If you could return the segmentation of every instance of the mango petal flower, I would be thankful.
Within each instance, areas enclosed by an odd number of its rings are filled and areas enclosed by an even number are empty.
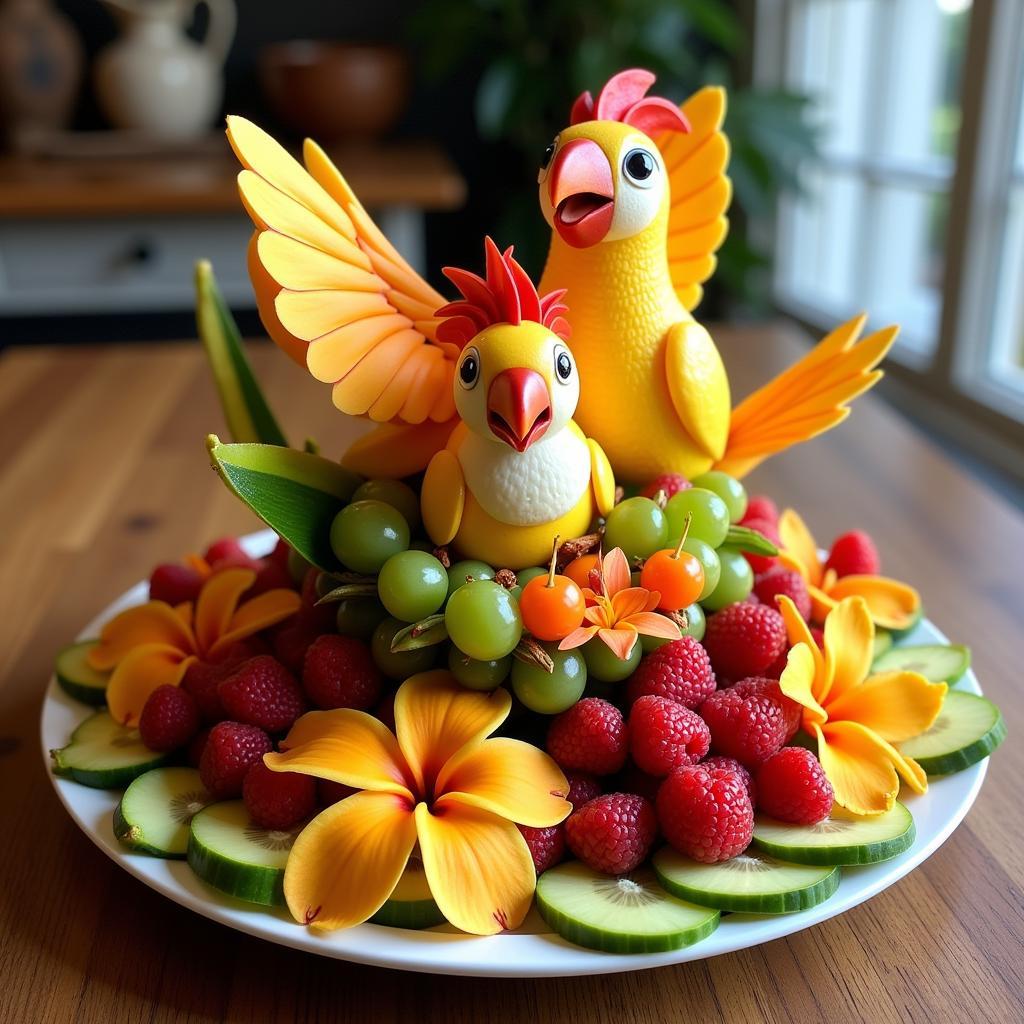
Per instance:
[[[948,688],[945,683],[932,683],[914,671],[869,675],[875,630],[866,601],[861,597],[847,597],[836,605],[824,622],[824,652],[818,649],[807,626],[791,600],[783,595],[778,601],[792,646],[779,682],[783,692],[803,707],[802,719],[805,730],[817,739],[819,760],[833,787],[836,804],[857,815],[879,814],[892,808],[902,778],[913,791],[920,793],[927,791],[927,776],[917,763],[892,746],[929,729],[940,712]]]
[[[309,713],[298,720],[278,752],[264,756],[268,768],[328,778],[362,790],[320,813],[300,834],[288,858],[283,890],[295,920],[323,930],[352,926],[370,918],[391,895],[418,841],[427,881],[440,910],[453,925],[473,934],[491,934],[520,924],[529,908],[535,887],[535,872],[529,850],[515,823],[543,827],[560,823],[570,811],[567,780],[548,755],[522,740],[488,737],[507,717],[512,701],[504,688],[485,693],[464,690],[446,670],[412,676],[399,688],[395,701],[395,735],[367,713],[347,709]]]

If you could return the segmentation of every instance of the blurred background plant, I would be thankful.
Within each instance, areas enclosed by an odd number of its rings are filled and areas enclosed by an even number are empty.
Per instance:
[[[730,91],[726,126],[732,147],[730,171],[735,190],[730,232],[703,308],[705,316],[762,311],[768,301],[769,250],[753,239],[750,221],[771,217],[779,190],[797,188],[797,162],[817,154],[816,132],[809,118],[810,102],[806,96],[743,86],[750,48],[748,31],[731,3],[720,0],[474,0],[426,0],[407,26],[425,77],[437,81],[455,74],[476,79],[474,115],[478,134],[489,149],[487,191],[492,198],[492,223],[498,239],[516,239],[517,251],[531,273],[541,272],[550,232],[537,213],[535,176],[540,154],[557,130],[565,125],[572,101],[585,89],[595,93],[610,75],[630,65],[649,68],[659,76],[654,92],[679,102],[706,84],[722,84]]]

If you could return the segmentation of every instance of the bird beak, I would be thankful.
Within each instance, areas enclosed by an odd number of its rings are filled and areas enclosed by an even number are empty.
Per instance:
[[[501,371],[493,380],[488,391],[488,424],[494,436],[519,452],[524,452],[545,433],[551,420],[551,407],[547,385],[544,379],[537,371],[524,368],[514,368]]]
[[[611,167],[602,149],[592,140],[578,137],[561,148],[556,156],[548,176],[550,202],[554,210],[554,227],[565,242],[574,248],[585,248],[598,243],[604,238],[610,228],[614,210],[614,187]]]

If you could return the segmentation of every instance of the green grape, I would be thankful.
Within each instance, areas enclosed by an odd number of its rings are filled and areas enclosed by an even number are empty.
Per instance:
[[[498,583],[481,579],[463,585],[450,596],[445,611],[445,623],[451,640],[462,652],[475,659],[484,661],[500,659],[511,653],[518,644],[522,634],[522,621],[518,604],[509,592]]]
[[[309,569],[312,567],[311,563],[295,549],[289,549],[287,561],[287,568],[290,576],[297,585],[301,586]]]
[[[371,651],[373,659],[381,673],[395,681],[403,681],[411,676],[431,669],[434,665],[440,645],[434,645],[404,652],[392,652],[390,648],[395,635],[400,631],[408,627],[408,623],[389,616],[379,623],[373,633],[371,641]]]
[[[753,587],[753,572],[749,563],[738,548],[726,545],[717,549],[721,565],[721,574],[718,584],[709,596],[701,601],[705,609],[712,612],[717,611],[726,606],[744,600],[750,593]]]
[[[494,580],[495,570],[484,562],[475,560],[463,560],[452,564],[448,570],[449,586],[448,591],[449,597],[457,590],[467,583],[467,577],[471,577],[475,580]]]
[[[748,502],[747,491],[741,482],[735,478],[721,471],[711,470],[694,478],[692,482],[695,487],[709,490],[720,496],[727,506],[731,522],[736,523],[740,521],[746,513]]]
[[[495,689],[508,677],[513,661],[511,654],[499,659],[483,661],[470,658],[453,645],[449,645],[448,666],[452,674],[461,685],[469,689],[481,691],[490,691]]]
[[[644,655],[648,654],[672,641],[666,638],[652,636],[641,633],[640,640],[640,646]]]
[[[408,548],[410,537],[409,528],[404,516],[393,507],[378,500],[364,500],[351,503],[337,514],[331,526],[330,541],[334,553],[343,564],[356,573],[376,574],[391,556]]]
[[[378,599],[371,597],[357,597],[341,600],[337,606],[337,629],[340,634],[368,640],[378,625],[389,616],[387,611]]]
[[[676,493],[669,500],[665,510],[669,525],[668,535],[669,545],[677,543],[683,532],[687,513],[692,515],[688,537],[696,537],[703,540],[713,548],[718,548],[725,540],[730,523],[729,510],[725,502],[718,494],[703,488],[694,487]]]
[[[517,584],[509,591],[518,602],[523,589],[529,581],[536,577],[545,575],[550,571],[546,568],[537,566],[523,569],[516,572],[517,580]]]
[[[695,603],[684,609],[688,623],[687,627],[682,631],[684,636],[690,636],[698,641],[702,641],[704,636],[706,625],[706,617],[703,609],[699,603]]]
[[[522,704],[530,710],[540,714],[553,715],[568,709],[580,699],[586,687],[588,671],[585,661],[578,650],[559,651],[556,644],[543,644],[554,663],[553,670],[550,674],[541,667],[515,659],[511,671],[512,688]]]
[[[397,479],[368,479],[357,488],[352,497],[352,501],[370,500],[381,501],[398,510],[406,520],[411,532],[416,532],[421,522],[419,497],[411,487]]]
[[[704,541],[691,535],[684,543],[683,550],[695,556],[704,568],[705,583],[698,600],[702,600],[711,594],[717,585],[719,580],[721,568],[718,552]]]
[[[625,660],[620,659],[599,637],[595,637],[582,646],[583,656],[586,662],[589,675],[595,679],[604,682],[618,682],[624,680],[635,671],[642,657],[643,649],[639,642],[635,643],[630,654]]]
[[[607,518],[603,545],[605,552],[619,546],[629,560],[634,557],[645,558],[657,550],[666,547],[668,538],[668,522],[665,514],[654,501],[643,497],[634,497],[621,502],[610,511]]]
[[[377,583],[380,600],[391,615],[407,622],[416,622],[438,611],[444,603],[448,590],[448,579],[446,571],[440,561],[429,553],[408,550],[391,556],[381,569]]]

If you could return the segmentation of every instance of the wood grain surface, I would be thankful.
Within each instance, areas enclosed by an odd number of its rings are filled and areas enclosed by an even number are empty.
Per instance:
[[[873,397],[858,402],[852,419],[836,432],[775,459],[754,474],[750,484],[798,507],[822,539],[855,526],[869,530],[881,545],[886,571],[920,586],[931,618],[955,640],[969,642],[984,690],[1002,706],[1010,733],[967,820],[925,865],[866,904],[824,924],[757,948],[687,965],[624,975],[533,982],[417,976],[349,965],[251,939],[179,908],[115,867],[67,818],[50,787],[38,748],[38,712],[55,651],[101,608],[163,559],[174,559],[220,535],[252,530],[257,524],[208,469],[202,438],[224,428],[199,347],[195,343],[143,347],[9,350],[0,357],[0,817],[0,1023],[74,1022],[480,1022],[686,1022],[830,1021],[1011,1022],[1024,1020],[1024,857],[1020,789],[1024,772],[1021,626],[1024,621],[1024,519]],[[254,346],[254,363],[292,437],[315,436],[328,452],[338,452],[355,428],[331,409],[328,392],[268,346]],[[799,344],[780,327],[716,331],[740,395],[798,354]]]

